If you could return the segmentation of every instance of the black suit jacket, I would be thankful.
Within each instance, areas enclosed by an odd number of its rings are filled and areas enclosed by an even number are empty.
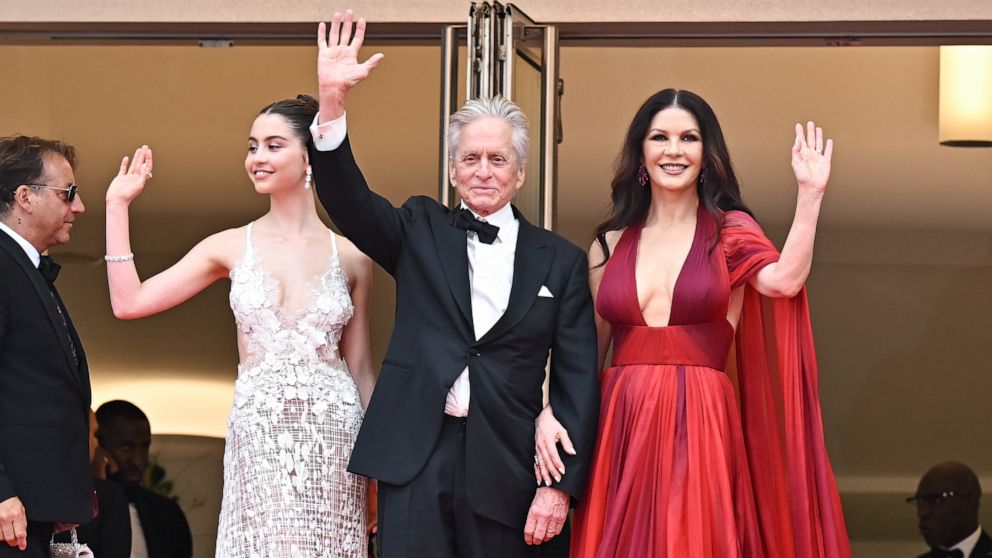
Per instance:
[[[63,313],[68,326],[69,336],[47,283],[22,249],[7,233],[0,231],[0,502],[16,495],[23,502],[28,520],[85,523],[91,519],[93,505],[93,494],[88,459],[88,412],[91,396],[88,371],[85,354],[67,311]],[[70,342],[75,346],[78,361],[73,357]]]
[[[968,558],[981,558],[992,557],[992,538],[983,530],[977,544]],[[932,550],[919,556],[918,558],[931,558],[937,555]]]
[[[176,502],[164,496],[142,487],[126,487],[129,500],[135,504],[145,539],[149,558],[190,558],[192,554],[192,539],[188,522],[182,510]],[[246,534],[246,536],[265,536],[261,534]]]
[[[564,456],[567,473],[557,487],[575,497],[582,495],[598,422],[599,388],[596,366],[596,337],[585,253],[558,235],[527,223],[514,208],[520,222],[511,291],[506,312],[480,340],[474,338],[465,231],[453,227],[451,213],[430,197],[412,197],[400,209],[370,191],[346,141],[336,150],[322,153],[311,146],[310,159],[320,200],[341,232],[396,279],[396,305],[394,331],[348,469],[391,484],[404,485],[423,469],[440,434],[446,396],[456,378],[467,365],[472,389],[466,440],[466,485],[470,504],[476,513],[515,528],[522,528],[536,488],[533,468],[535,419],[543,407],[542,387],[549,350],[551,354],[550,398],[556,415],[566,428],[579,453],[577,457]],[[538,297],[541,286],[546,286],[554,297]]]
[[[128,499],[123,489],[113,481],[95,478],[93,482],[99,505],[99,514],[89,522],[80,526],[77,530],[79,542],[87,544],[95,556],[102,558],[129,558],[131,553],[131,532]],[[69,542],[71,538],[69,531],[55,536],[56,542]]]

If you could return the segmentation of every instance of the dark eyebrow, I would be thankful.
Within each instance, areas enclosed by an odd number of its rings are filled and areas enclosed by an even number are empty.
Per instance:
[[[656,128],[651,128],[648,133],[654,132],[658,132],[668,134],[666,133],[670,133],[668,131]],[[694,128],[687,129],[684,133],[690,132],[694,132],[698,134],[702,134],[701,133],[698,129]]]
[[[263,141],[270,141],[276,139],[285,141],[289,141],[285,137],[277,135],[265,137]],[[252,136],[249,136],[249,141],[258,141],[257,139]]]

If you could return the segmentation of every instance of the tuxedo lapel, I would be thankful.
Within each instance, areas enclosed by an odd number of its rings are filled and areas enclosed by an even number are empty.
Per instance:
[[[467,323],[472,324],[471,293],[469,280],[467,247],[467,236],[464,230],[458,229],[451,225],[451,212],[446,215],[431,220],[435,244],[444,274],[452,294]]]
[[[971,557],[978,558],[983,558],[992,556],[992,538],[983,530],[977,543],[971,554]]]
[[[526,221],[514,207],[514,212],[519,221],[519,231],[515,253],[513,279],[507,309],[497,322],[479,341],[484,343],[503,334],[521,320],[534,303],[546,277],[556,249],[541,242],[538,229]]]
[[[67,335],[67,326],[63,326],[62,318],[59,313],[57,295],[53,296],[53,292],[41,274],[21,248],[8,234],[0,231],[0,246],[8,252],[12,258],[22,269],[28,278],[36,294],[40,298],[48,320],[54,331],[56,337],[59,341],[68,365],[68,370],[75,384],[82,390],[76,360],[73,356],[73,350],[69,343],[71,334]],[[66,314],[66,323],[68,326],[68,318]]]

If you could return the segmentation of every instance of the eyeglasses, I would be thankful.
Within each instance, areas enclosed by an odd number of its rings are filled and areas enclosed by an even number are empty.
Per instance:
[[[919,494],[906,498],[907,503],[917,508],[923,505],[933,506],[941,504],[947,499],[956,496],[960,496],[965,494],[961,492],[949,491],[944,491],[944,492],[924,494]]]
[[[58,187],[41,184],[24,184],[27,186],[37,187],[49,189],[62,191],[66,192],[66,198],[65,198],[67,202],[72,202],[75,198],[79,190],[77,184],[72,184],[65,188]]]

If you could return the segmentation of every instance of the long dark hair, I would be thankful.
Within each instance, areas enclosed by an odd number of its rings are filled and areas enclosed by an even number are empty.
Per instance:
[[[595,236],[604,253],[604,259],[598,266],[604,265],[609,258],[610,252],[605,238],[606,232],[622,229],[646,217],[651,201],[651,186],[641,186],[636,175],[643,159],[643,143],[651,122],[656,114],[664,109],[676,107],[684,109],[694,116],[699,125],[704,151],[703,171],[697,183],[697,194],[700,201],[718,225],[717,242],[723,221],[723,212],[737,210],[752,214],[742,200],[739,186],[720,125],[714,112],[708,103],[698,95],[687,90],[665,89],[654,94],[641,105],[630,124],[622,147],[615,164],[615,170],[611,185],[611,208],[608,217],[595,228]]]

